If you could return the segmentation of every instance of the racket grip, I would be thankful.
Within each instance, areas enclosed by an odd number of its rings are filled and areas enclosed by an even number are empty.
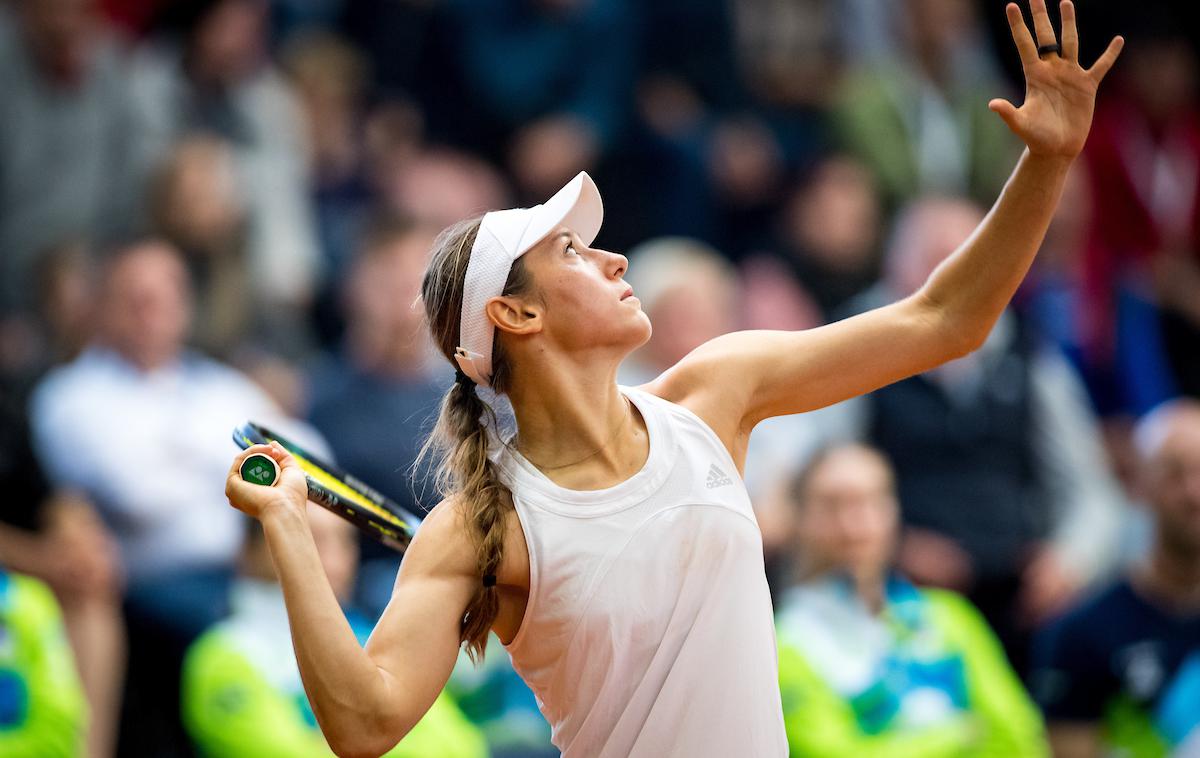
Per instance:
[[[239,470],[241,478],[245,481],[264,486],[273,486],[279,481],[280,471],[278,463],[266,454],[256,453],[247,457],[243,462]]]

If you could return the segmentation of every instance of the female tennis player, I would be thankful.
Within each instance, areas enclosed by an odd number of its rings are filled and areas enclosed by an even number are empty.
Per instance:
[[[1036,43],[1014,3],[1006,11],[1028,83],[1022,107],[997,99],[989,105],[1028,146],[997,203],[973,235],[913,295],[887,307],[807,332],[734,332],[704,345],[652,382],[634,389],[616,384],[621,359],[647,340],[652,327],[623,279],[627,258],[590,246],[601,225],[601,196],[583,173],[542,206],[494,212],[449,228],[440,237],[425,276],[422,296],[433,338],[459,372],[443,403],[433,442],[442,452],[447,496],[427,517],[404,557],[390,603],[364,650],[359,647],[331,592],[305,521],[305,486],[299,467],[282,448],[251,447],[230,468],[226,492],[234,505],[262,522],[285,593],[295,648],[307,693],[329,744],[341,756],[379,755],[400,740],[425,712],[446,683],[461,645],[482,656],[489,631],[497,633],[552,726],[554,742],[566,756],[784,756],[787,750],[777,678],[775,641],[760,536],[740,475],[751,430],[764,418],[816,409],[869,391],[964,355],[981,344],[1024,276],[1044,236],[1069,167],[1087,138],[1097,88],[1124,44],[1117,37],[1090,70],[1079,66],[1074,6],[1062,1],[1062,41],[1058,42],[1043,0],[1032,0]],[[237,472],[242,457],[267,450],[283,467],[280,487],[243,483]],[[499,445],[489,436],[494,417],[477,392],[486,387],[508,397],[516,417],[517,433]]]

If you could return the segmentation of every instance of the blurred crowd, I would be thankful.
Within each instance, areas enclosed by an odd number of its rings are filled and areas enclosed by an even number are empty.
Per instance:
[[[453,371],[433,353],[415,302],[432,239],[443,226],[487,209],[539,203],[581,169],[595,176],[607,208],[597,246],[629,253],[629,279],[654,325],[653,339],[624,366],[623,383],[645,382],[708,339],[734,329],[809,329],[906,296],[972,232],[1000,191],[1022,148],[985,104],[997,95],[1020,101],[1022,80],[999,1],[957,0],[0,0],[0,615],[0,754],[7,756],[328,756],[291,655],[284,605],[261,534],[225,502],[233,427],[251,418],[326,456],[415,512],[432,506],[432,489],[412,464]],[[1121,32],[1130,44],[1102,93],[1090,140],[1075,169],[1033,272],[981,351],[832,409],[763,422],[753,436],[744,477],[756,506],[777,613],[785,718],[794,756],[1097,755],[1200,755],[1200,156],[1200,14],[1189,4],[1150,0],[1122,7],[1079,0],[1085,61]],[[536,703],[494,643],[482,668],[463,661],[429,715],[390,756],[555,756]],[[363,639],[389,597],[399,558],[316,509],[310,519],[332,586]]]

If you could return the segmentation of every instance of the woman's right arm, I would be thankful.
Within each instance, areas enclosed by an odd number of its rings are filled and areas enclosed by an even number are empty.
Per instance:
[[[232,504],[261,521],[284,594],[296,655],[304,686],[323,734],[337,756],[378,756],[391,748],[420,720],[442,690],[457,659],[461,618],[478,581],[473,550],[456,511],[443,503],[429,514],[405,555],[390,602],[365,648],[360,646],[341,609],[325,575],[306,519],[304,477],[294,459],[280,448],[255,445],[235,460],[226,489]],[[281,464],[281,482],[273,488],[244,483],[238,474],[241,459],[254,452],[266,452]]]

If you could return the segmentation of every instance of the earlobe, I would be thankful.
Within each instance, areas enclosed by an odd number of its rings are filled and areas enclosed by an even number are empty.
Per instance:
[[[497,330],[512,334],[532,334],[540,332],[542,328],[541,312],[538,306],[518,298],[501,296],[489,300],[485,307],[485,313]]]

